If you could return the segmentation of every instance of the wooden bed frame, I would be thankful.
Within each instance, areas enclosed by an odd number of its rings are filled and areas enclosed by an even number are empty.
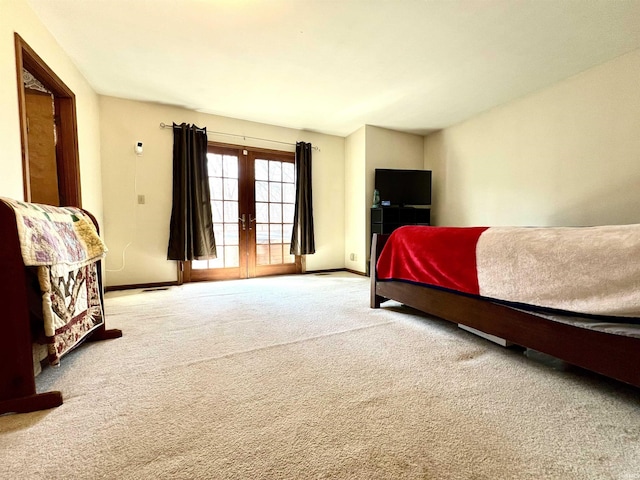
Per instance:
[[[640,387],[640,338],[636,338],[597,331],[551,320],[538,315],[482,299],[398,281],[376,281],[376,262],[389,235],[373,234],[370,265],[371,283],[371,308],[380,308],[382,302],[389,300],[397,301],[427,314],[470,327],[479,331],[505,339],[514,344],[553,356],[570,364]]]
[[[23,413],[57,407],[63,403],[61,391],[37,393],[35,383],[29,308],[30,287],[28,283],[27,272],[23,262],[18,236],[15,213],[12,208],[0,200],[0,307],[2,311],[0,318],[2,329],[0,351],[0,414],[11,413]],[[83,341],[93,341],[117,338],[123,335],[120,329],[106,330],[104,322]],[[97,269],[101,300],[104,305],[101,262],[98,262]],[[93,214],[86,212],[98,229],[98,224]]]

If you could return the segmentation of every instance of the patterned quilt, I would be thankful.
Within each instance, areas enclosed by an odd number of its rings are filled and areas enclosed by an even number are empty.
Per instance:
[[[70,350],[104,322],[99,283],[97,275],[97,262],[105,256],[107,249],[98,234],[90,217],[80,209],[72,207],[57,207],[28,203],[2,198],[2,200],[14,209],[22,255],[25,266],[37,269],[37,275],[42,297],[43,334],[40,341],[47,344],[50,364],[57,365],[62,355]]]

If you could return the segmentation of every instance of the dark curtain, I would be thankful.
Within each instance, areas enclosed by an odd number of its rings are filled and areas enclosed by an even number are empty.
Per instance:
[[[173,123],[174,140],[173,153],[173,201],[170,225],[170,233],[168,249],[168,259],[181,261],[198,260],[203,260],[216,257],[216,248],[213,229],[207,161],[207,140],[206,129],[201,129],[184,123],[180,125]]]
[[[292,255],[303,255],[315,253],[314,229],[313,222],[312,187],[312,144],[303,142],[297,142],[296,147],[295,162],[297,179],[296,184],[296,196],[293,231],[290,252]]]

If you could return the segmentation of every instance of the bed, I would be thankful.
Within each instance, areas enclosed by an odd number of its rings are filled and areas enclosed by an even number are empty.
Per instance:
[[[504,340],[509,343],[544,353],[571,364],[635,386],[640,387],[640,241],[640,225],[600,227],[552,227],[538,228],[516,227],[402,227],[389,235],[373,235],[371,254],[371,308],[379,308],[386,300],[394,300],[423,312]]]
[[[64,355],[85,342],[119,337],[123,333],[118,329],[106,330],[104,317],[101,261],[107,250],[99,236],[97,220],[88,212],[79,208],[39,205],[0,197],[0,303],[2,307],[2,347],[0,351],[0,413],[22,413],[55,407],[62,404],[62,394],[58,391],[37,393],[35,379],[39,371],[41,360],[54,366],[59,365]]]

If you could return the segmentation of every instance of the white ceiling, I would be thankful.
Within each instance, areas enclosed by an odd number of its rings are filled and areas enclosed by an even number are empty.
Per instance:
[[[640,0],[28,0],[30,5],[99,94],[179,106],[208,113],[283,126],[345,136],[366,124],[422,134],[455,124],[481,112],[540,89],[640,47]]]

